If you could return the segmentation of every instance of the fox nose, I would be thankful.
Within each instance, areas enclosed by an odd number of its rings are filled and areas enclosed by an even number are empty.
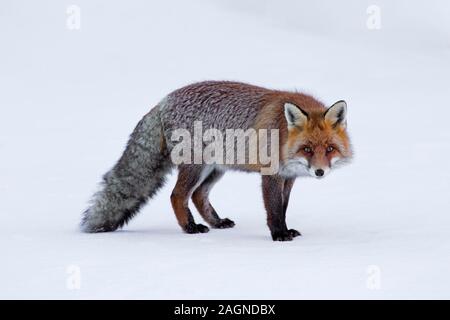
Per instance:
[[[315,170],[315,172],[316,176],[321,177],[324,175],[324,170],[322,169],[319,169]]]

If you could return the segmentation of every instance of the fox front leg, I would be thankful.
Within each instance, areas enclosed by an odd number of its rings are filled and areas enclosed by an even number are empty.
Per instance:
[[[290,241],[301,233],[293,229],[288,230],[286,223],[286,218],[285,211],[287,207],[287,201],[285,207],[284,198],[288,201],[290,190],[292,188],[292,184],[288,183],[285,197],[285,188],[286,180],[278,175],[264,175],[262,178],[262,184],[264,203],[267,214],[267,221],[272,237],[273,241]]]
[[[290,178],[285,180],[284,184],[283,193],[283,211],[284,219],[286,219],[286,215],[287,209],[289,202],[290,194],[295,181],[295,178]],[[294,229],[289,229],[289,231],[293,237],[301,236],[300,232]]]

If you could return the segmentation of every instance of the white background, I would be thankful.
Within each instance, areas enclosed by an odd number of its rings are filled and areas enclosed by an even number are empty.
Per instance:
[[[450,298],[450,125],[450,7],[447,1],[287,1],[203,1],[32,1],[2,0],[0,6],[0,257],[0,298],[235,298],[365,298]],[[228,174],[212,193],[212,202],[222,216],[234,219],[236,227],[230,230],[213,230],[207,234],[184,235],[178,227],[168,199],[176,177],[172,175],[166,186],[123,231],[101,234],[81,234],[77,228],[81,214],[101,177],[119,158],[128,137],[139,119],[170,91],[188,83],[210,79],[238,80],[277,89],[296,89],[311,93],[329,104],[344,98],[349,104],[348,124],[355,151],[354,163],[321,180],[299,179],[292,192],[287,224],[304,234],[290,243],[272,242],[265,221],[259,176],[236,173]],[[81,8],[81,30],[68,29],[66,8],[73,3]],[[379,5],[382,29],[374,30],[367,27],[369,5]]]

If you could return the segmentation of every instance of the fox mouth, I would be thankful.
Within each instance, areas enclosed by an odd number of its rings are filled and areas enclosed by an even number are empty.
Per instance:
[[[286,162],[282,170],[285,174],[290,175],[301,176],[299,175],[306,176],[310,176],[317,179],[323,179],[331,171],[331,167],[319,168],[313,166],[306,161],[306,159],[300,159],[291,159]]]
[[[308,173],[313,177],[317,179],[322,179],[329,174],[330,170],[331,172],[331,167],[319,168],[315,168],[310,166],[309,168],[308,166]]]
[[[314,173],[314,170],[310,169],[309,168],[308,172],[310,176],[314,178],[320,180],[318,179],[322,179],[326,176],[325,175],[319,176]]]

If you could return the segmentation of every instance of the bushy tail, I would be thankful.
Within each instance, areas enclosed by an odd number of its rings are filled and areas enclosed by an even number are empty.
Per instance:
[[[113,231],[127,223],[137,212],[142,205],[158,191],[164,184],[166,175],[172,167],[169,155],[165,143],[161,121],[159,114],[159,106],[153,109],[138,123],[129,140],[126,149],[117,164],[108,172],[104,175],[100,190],[96,193],[91,201],[91,206],[84,212],[80,228],[85,232],[100,232]]]

